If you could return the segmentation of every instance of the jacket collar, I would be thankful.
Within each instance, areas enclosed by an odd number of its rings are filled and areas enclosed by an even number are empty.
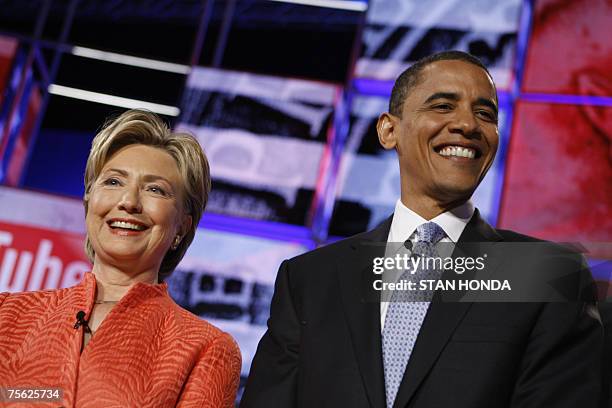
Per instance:
[[[166,283],[156,284],[151,284],[139,282],[132,286],[124,296],[120,300],[115,307],[119,309],[126,309],[135,307],[149,299],[164,296],[168,296]],[[86,312],[85,320],[89,319],[95,301],[96,295],[97,282],[94,273],[87,272],[80,283],[74,287],[74,293],[75,297],[70,302],[75,309],[75,313],[82,310]]]

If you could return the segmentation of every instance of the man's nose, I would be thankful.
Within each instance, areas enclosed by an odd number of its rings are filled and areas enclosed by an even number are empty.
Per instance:
[[[459,133],[466,137],[473,137],[479,135],[481,130],[478,122],[474,114],[471,109],[458,109],[455,113],[454,117],[449,127],[451,133]]]
[[[118,206],[120,210],[123,210],[129,213],[139,213],[142,211],[142,207],[140,197],[140,188],[137,186],[127,186],[124,191]]]

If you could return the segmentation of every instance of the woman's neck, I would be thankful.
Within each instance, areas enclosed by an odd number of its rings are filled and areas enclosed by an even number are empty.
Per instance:
[[[158,273],[154,271],[146,271],[133,275],[129,275],[117,268],[109,265],[106,265],[101,262],[95,262],[92,271],[96,279],[97,287],[96,301],[118,301],[125,295],[134,284],[141,282],[150,284],[154,284],[158,282]]]

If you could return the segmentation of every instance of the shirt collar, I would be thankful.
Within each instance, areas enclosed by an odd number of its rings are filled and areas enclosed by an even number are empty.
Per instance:
[[[403,242],[412,236],[418,226],[429,221],[437,223],[445,232],[449,239],[453,242],[457,242],[467,224],[474,214],[475,209],[470,200],[461,205],[439,215],[428,221],[412,210],[406,207],[399,198],[396,204],[388,239],[388,242]]]

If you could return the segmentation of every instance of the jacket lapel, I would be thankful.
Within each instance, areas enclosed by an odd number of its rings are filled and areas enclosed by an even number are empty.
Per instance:
[[[432,302],[422,326],[399,388],[394,405],[395,408],[403,408],[408,404],[425,377],[432,367],[453,333],[473,303],[465,302]],[[460,249],[462,243],[472,243],[496,241],[502,240],[500,235],[481,218],[477,209],[472,218],[465,228],[457,244],[454,254]],[[477,250],[475,244],[465,246],[465,252],[475,254]]]
[[[384,256],[386,243],[392,218],[390,217],[374,230],[358,236],[353,239],[344,259],[339,259],[337,269],[342,299],[356,358],[371,407],[385,407],[385,394],[382,356],[380,314],[380,293],[373,290],[373,282],[376,278],[373,272],[373,258]]]

